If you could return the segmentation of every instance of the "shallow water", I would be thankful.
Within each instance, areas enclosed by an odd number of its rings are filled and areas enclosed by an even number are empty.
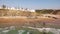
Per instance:
[[[27,27],[28,29],[20,29],[20,30],[17,30],[15,27],[15,26],[8,27],[9,28],[5,27],[5,29],[4,28],[0,28],[0,34],[30,34],[30,31],[31,33],[36,32],[36,34],[37,34],[37,32],[38,32],[38,34],[39,34],[39,32],[42,32],[45,31],[47,34],[49,32],[53,33],[53,34],[60,34],[60,29],[55,29],[55,28],[35,28],[35,27]],[[38,32],[38,31],[40,31]],[[8,29],[8,30],[7,30]],[[31,29],[32,29],[32,30]],[[32,31],[32,32],[31,31]]]

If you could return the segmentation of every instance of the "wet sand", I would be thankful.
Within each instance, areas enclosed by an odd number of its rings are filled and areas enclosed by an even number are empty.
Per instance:
[[[30,18],[32,19],[28,18],[0,18],[0,27],[7,26],[13,26],[11,25],[16,26],[16,25],[21,26],[25,24],[25,23],[29,23],[31,25],[42,23],[44,22],[45,23],[49,25],[49,24],[53,24],[59,26],[60,26],[60,19],[47,18],[37,18],[39,19]]]

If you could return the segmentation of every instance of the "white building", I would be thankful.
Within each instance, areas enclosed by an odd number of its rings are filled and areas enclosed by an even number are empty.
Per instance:
[[[35,10],[30,10],[31,12],[35,12]]]
[[[13,7],[9,8],[12,10],[17,10]]]
[[[24,11],[35,12],[35,10],[31,9],[26,9],[22,8],[24,9],[20,8],[11,7],[7,7],[4,9],[15,10],[19,10]],[[1,7],[0,7],[1,10],[3,8]]]

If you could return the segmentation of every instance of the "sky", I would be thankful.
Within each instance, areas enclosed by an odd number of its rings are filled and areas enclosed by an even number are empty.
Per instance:
[[[60,0],[0,0],[0,6],[4,5],[3,4],[9,7],[18,7],[23,8],[36,9],[60,9]]]

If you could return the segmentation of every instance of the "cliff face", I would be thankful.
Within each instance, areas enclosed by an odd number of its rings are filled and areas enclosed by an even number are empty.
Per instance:
[[[56,10],[48,9],[43,9],[41,10],[36,10],[36,13],[41,14],[49,14],[60,15],[60,9]]]
[[[60,10],[57,10],[52,13],[55,14],[60,15]]]
[[[0,9],[0,16],[4,16],[8,14],[6,13],[10,10]]]
[[[34,12],[24,11],[18,10],[14,10],[4,9],[0,9],[0,16],[28,16],[32,15],[30,16],[34,15]]]
[[[35,15],[39,16],[41,14],[49,14],[60,15],[60,10],[36,10],[35,12],[25,11],[20,10],[16,10],[4,9],[0,9],[0,16],[37,16]]]

